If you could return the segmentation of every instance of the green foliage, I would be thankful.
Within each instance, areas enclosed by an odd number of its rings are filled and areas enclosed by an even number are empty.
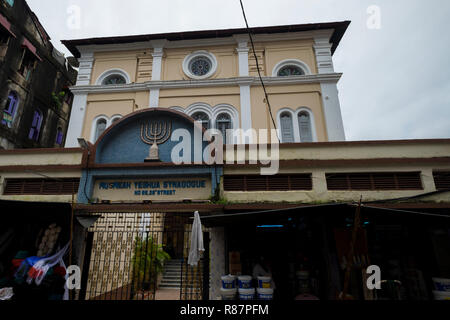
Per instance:
[[[166,261],[171,259],[170,255],[163,250],[163,246],[157,243],[153,238],[149,237],[148,238],[136,237],[135,242],[135,247],[132,260],[133,272],[133,281],[136,290],[151,290],[155,289],[155,285],[159,274],[163,273],[164,264]],[[148,284],[149,288],[144,288],[144,284]]]
[[[52,99],[54,104],[57,108],[61,108],[63,104],[64,96],[65,98],[66,93],[65,91],[61,91],[58,93],[52,92]]]

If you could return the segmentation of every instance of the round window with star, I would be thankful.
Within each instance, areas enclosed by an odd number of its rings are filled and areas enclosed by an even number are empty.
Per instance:
[[[206,57],[204,57],[200,56],[193,59],[192,60],[189,65],[189,69],[191,73],[197,76],[203,76],[207,74],[211,71],[212,67],[212,64],[210,60]]]
[[[216,59],[211,53],[204,51],[198,51],[186,57],[183,63],[183,70],[188,77],[195,79],[205,79],[211,77],[215,72],[217,68],[217,64]]]

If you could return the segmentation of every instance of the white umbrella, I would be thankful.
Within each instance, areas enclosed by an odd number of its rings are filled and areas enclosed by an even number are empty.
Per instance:
[[[188,260],[188,264],[191,266],[197,266],[200,259],[201,253],[205,251],[204,246],[203,239],[202,226],[199,213],[197,210],[194,215],[194,220],[192,228],[191,237],[191,243]]]

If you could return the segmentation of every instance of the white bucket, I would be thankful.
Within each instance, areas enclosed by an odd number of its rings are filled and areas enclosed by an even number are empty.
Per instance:
[[[221,276],[222,284],[222,288],[225,289],[235,289],[236,287],[236,277],[231,275]]]
[[[272,278],[270,277],[265,277],[262,276],[258,277],[258,287],[264,289],[270,289],[272,285],[271,284]]]
[[[252,288],[252,277],[250,276],[239,276],[238,279],[239,288],[242,289],[248,289]]]
[[[258,296],[258,300],[273,300],[273,296],[274,290],[272,289],[268,289],[258,288],[257,290]]]
[[[255,289],[253,288],[249,288],[251,289],[239,289],[239,296],[240,300],[254,300],[255,298]]]
[[[434,299],[437,300],[443,300],[450,301],[450,292],[442,291],[433,291]]]
[[[221,292],[222,300],[235,300],[236,298],[237,290],[236,288],[232,289],[227,289],[221,288]]]

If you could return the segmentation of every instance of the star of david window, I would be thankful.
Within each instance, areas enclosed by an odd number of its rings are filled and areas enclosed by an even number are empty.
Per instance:
[[[193,59],[192,60],[189,65],[189,69],[192,73],[193,74],[197,76],[203,76],[207,74],[211,71],[212,67],[212,62],[206,57],[201,56]]]

